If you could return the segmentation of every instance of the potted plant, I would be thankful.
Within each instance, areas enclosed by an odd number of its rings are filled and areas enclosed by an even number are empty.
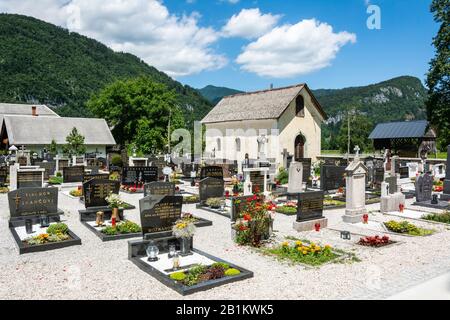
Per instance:
[[[206,204],[210,207],[214,209],[216,209],[220,208],[222,201],[222,199],[220,198],[208,198],[206,202]]]
[[[120,197],[118,194],[110,193],[111,194],[107,197],[105,199],[109,205],[109,206],[112,210],[112,214],[111,219],[115,219],[116,222],[120,221],[119,212],[119,207],[121,207],[124,203],[124,202]]]
[[[194,220],[188,214],[182,218],[176,221],[172,229],[173,235],[177,238],[181,240],[181,246],[180,255],[183,256],[191,255],[191,240],[195,233],[196,229],[194,224]]]

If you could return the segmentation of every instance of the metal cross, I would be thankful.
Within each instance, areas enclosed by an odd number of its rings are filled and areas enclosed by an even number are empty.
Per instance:
[[[16,205],[16,210],[18,210],[20,202],[21,196],[20,198],[18,193],[17,193],[15,198],[14,198]]]

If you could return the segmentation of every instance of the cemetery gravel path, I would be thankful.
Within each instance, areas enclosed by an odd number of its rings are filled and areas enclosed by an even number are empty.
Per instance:
[[[401,240],[402,244],[380,249],[367,248],[354,245],[357,236],[351,241],[341,240],[337,231],[326,229],[319,232],[308,232],[298,233],[291,228],[295,218],[277,214],[274,227],[278,241],[287,236],[308,239],[333,246],[356,254],[362,262],[328,264],[319,268],[305,268],[301,266],[292,266],[263,255],[252,249],[237,246],[232,242],[229,219],[197,209],[192,205],[185,206],[184,210],[213,221],[213,227],[198,228],[194,243],[197,248],[253,271],[254,278],[214,288],[210,290],[183,297],[139,269],[127,259],[127,240],[103,242],[79,222],[78,210],[83,208],[82,203],[59,193],[59,207],[65,211],[63,219],[82,240],[82,245],[44,252],[20,255],[8,227],[9,210],[6,195],[0,195],[0,299],[199,299],[370,299],[384,299],[430,279],[450,271],[450,232],[446,226],[415,222],[419,225],[437,229],[440,233],[427,237],[409,237],[393,236],[393,240]],[[369,230],[346,225],[340,221],[345,209],[324,211],[329,220],[329,227],[369,235],[378,234]],[[138,200],[142,195],[122,194],[125,201],[138,206]],[[126,218],[139,222],[138,209],[125,211]],[[398,218],[373,214],[369,217],[373,221],[385,221]],[[374,210],[379,209],[379,203],[367,207]]]

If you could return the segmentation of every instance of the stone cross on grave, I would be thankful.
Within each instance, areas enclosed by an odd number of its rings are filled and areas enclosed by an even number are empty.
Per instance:
[[[358,145],[356,145],[354,149],[355,153],[355,158],[359,158],[359,153],[360,149]]]

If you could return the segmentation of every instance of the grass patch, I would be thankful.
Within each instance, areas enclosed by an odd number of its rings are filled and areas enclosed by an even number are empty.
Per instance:
[[[440,159],[447,159],[447,152],[438,152],[438,153],[434,155],[435,154],[431,155],[430,159],[431,158]]]
[[[423,219],[431,221],[443,223],[450,224],[450,212],[447,211],[447,212],[440,214],[433,213],[422,216],[422,220]]]
[[[296,207],[288,206],[278,206],[275,211],[278,213],[284,214],[287,215],[296,215],[297,213],[297,209]]]
[[[346,204],[345,202],[338,200],[328,199],[324,199],[323,204],[324,202],[324,206],[342,206]]]
[[[63,178],[61,177],[54,176],[56,177],[50,177],[48,182],[51,184],[62,184],[63,182]]]

